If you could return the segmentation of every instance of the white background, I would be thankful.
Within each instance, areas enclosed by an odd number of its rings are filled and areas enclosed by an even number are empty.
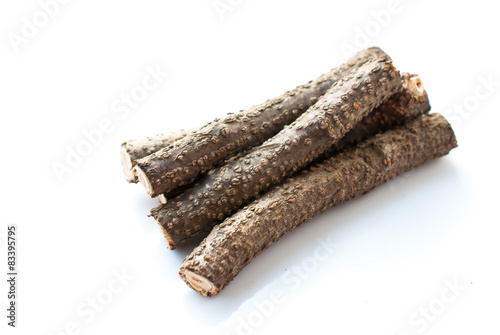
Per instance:
[[[16,334],[206,334],[336,333],[341,334],[498,334],[500,308],[498,223],[498,152],[500,85],[498,12],[489,1],[460,2],[400,0],[395,11],[390,1],[307,1],[221,0],[231,8],[219,15],[212,0],[178,1],[73,0],[60,5],[56,14],[17,46],[11,42],[35,16],[44,23],[40,5],[36,0],[4,1],[0,4],[0,78],[2,207],[1,216],[1,268],[5,270],[7,225],[18,225],[19,268],[18,329],[6,327],[7,281],[1,279],[1,333]],[[122,141],[199,125],[214,118],[255,105],[314,78],[348,59],[341,46],[379,46],[391,56],[399,70],[421,74],[434,110],[452,119],[460,146],[447,156],[409,173],[363,197],[332,209],[286,236],[250,264],[218,297],[204,298],[187,287],[177,275],[180,264],[196,243],[169,251],[154,221],[146,216],[157,200],[148,198],[141,186],[124,182],[119,153]],[[56,163],[66,164],[67,155],[87,138],[83,135],[110,119],[112,129],[59,180],[52,166]],[[169,72],[160,85],[132,110],[115,113],[122,94],[129,94],[146,77],[148,68]],[[334,241],[339,246],[326,259],[316,260],[314,254],[322,246],[318,239]],[[92,313],[87,303],[96,297],[107,304]],[[125,285],[113,282],[117,272],[126,271]],[[271,300],[277,289],[283,295],[279,304]],[[109,293],[110,282],[120,292]],[[484,86],[488,79],[496,84]]]

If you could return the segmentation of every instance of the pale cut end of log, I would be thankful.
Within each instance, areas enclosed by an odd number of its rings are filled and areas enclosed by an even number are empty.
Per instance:
[[[412,95],[417,96],[422,96],[425,94],[425,90],[420,75],[414,74],[412,74],[408,76],[410,80],[405,80],[404,83],[404,88],[409,90]]]
[[[199,293],[205,296],[210,297],[218,294],[220,292],[211,281],[204,277],[184,268],[182,268],[179,273],[180,277],[193,289]]]
[[[133,169],[133,165],[132,160],[126,146],[126,144],[123,144],[121,148],[121,157],[124,174],[127,181],[127,182],[132,183],[137,182],[137,177],[134,172]]]
[[[157,197],[160,203],[162,204],[166,204],[167,202],[167,196],[166,198],[165,194],[162,194]]]
[[[175,243],[172,239],[170,235],[160,222],[155,218],[155,220],[160,228],[160,229],[162,232],[166,241],[167,241],[169,248],[169,249],[173,250],[176,248],[176,244]]]
[[[153,192],[153,188],[148,178],[144,172],[140,167],[136,165],[133,169],[133,173],[137,176],[138,180],[144,187],[149,195],[152,196]]]

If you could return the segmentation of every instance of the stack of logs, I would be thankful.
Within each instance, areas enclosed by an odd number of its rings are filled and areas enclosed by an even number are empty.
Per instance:
[[[191,288],[206,296],[216,295],[255,257],[285,234],[331,207],[364,194],[391,179],[430,160],[444,155],[457,146],[455,135],[449,123],[439,114],[428,114],[430,106],[427,94],[418,75],[398,72],[388,55],[378,48],[370,48],[356,54],[344,64],[308,83],[249,109],[217,119],[199,128],[173,135],[162,135],[123,143],[121,152],[126,181],[142,183],[150,197],[158,197],[162,205],[151,210],[151,216],[155,219],[171,249],[195,236],[207,236],[184,261],[179,275]]]

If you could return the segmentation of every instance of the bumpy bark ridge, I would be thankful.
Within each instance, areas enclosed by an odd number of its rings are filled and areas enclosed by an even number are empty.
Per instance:
[[[175,147],[167,147],[137,161],[135,169],[140,181],[145,187],[149,195],[153,197],[169,192],[179,187],[194,182],[198,176],[221,164],[227,159],[244,150],[260,144],[273,136],[303,113],[319,99],[337,81],[356,70],[368,61],[380,58],[391,59],[380,48],[370,48],[357,54],[346,63],[321,76],[317,79],[273,99],[244,111],[229,115],[222,119],[216,119],[178,142]]]
[[[398,71],[387,60],[381,59],[364,64],[358,71],[340,80],[313,106],[304,114],[262,145],[251,149],[249,153],[222,166],[213,170],[192,188],[163,205],[153,209],[151,213],[162,229],[171,249],[189,238],[194,237],[208,230],[243,205],[259,195],[264,190],[302,169],[339,140],[365,116],[391,96],[402,89],[402,79]]]
[[[340,140],[331,147],[330,147],[322,158],[328,157],[348,147],[359,143],[376,134],[393,128],[421,115],[429,112],[431,108],[428,96],[425,90],[420,75],[403,73],[403,90],[395,94],[388,100],[370,113]]]
[[[138,181],[137,177],[133,171],[133,169],[136,164],[137,160],[146,157],[163,148],[168,147],[172,147],[176,141],[178,141],[194,131],[194,129],[182,130],[179,132],[168,134],[162,134],[141,139],[124,142],[121,147],[121,152],[122,164],[126,180],[130,183],[137,183]]]
[[[206,297],[218,294],[250,261],[282,236],[329,208],[364,194],[393,178],[432,159],[445,155],[457,145],[454,133],[449,123],[439,114],[423,116],[400,127],[378,135],[323,162],[313,166],[276,187],[214,228],[209,235],[184,261],[180,270],[180,276],[190,287]]]
[[[193,187],[196,183],[197,182],[195,182],[188,185],[185,185],[178,188],[168,193],[165,193],[157,197],[159,201],[161,204],[165,204],[169,201],[173,199],[175,197],[185,192]],[[247,154],[250,150],[246,150],[242,152],[241,152],[227,160],[223,163],[225,164],[233,160],[238,159],[243,156]]]

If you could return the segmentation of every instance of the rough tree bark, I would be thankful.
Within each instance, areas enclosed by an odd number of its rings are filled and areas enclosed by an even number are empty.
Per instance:
[[[340,140],[328,149],[323,158],[328,157],[350,146],[355,145],[376,134],[393,128],[421,115],[429,112],[431,108],[428,96],[425,90],[420,75],[403,73],[403,90],[395,94],[388,100],[370,113]]]
[[[139,180],[145,187],[148,194],[153,197],[169,192],[181,186],[190,184],[202,174],[219,165],[236,154],[247,149],[260,144],[276,134],[286,125],[293,121],[319,100],[334,83],[357,69],[368,61],[380,58],[391,59],[383,51],[377,48],[370,48],[357,54],[346,63],[321,76],[317,79],[262,104],[221,119],[214,120],[188,136],[177,142],[175,147],[167,147],[139,160],[134,168]]]
[[[450,124],[439,114],[425,115],[402,126],[378,135],[323,162],[313,166],[276,187],[214,228],[207,238],[185,259],[180,270],[180,276],[190,287],[206,297],[218,294],[250,261],[282,236],[329,208],[366,193],[396,176],[420,165],[430,160],[444,155],[457,146],[456,139]]]
[[[171,250],[188,238],[196,236],[209,229],[266,189],[303,168],[339,140],[365,116],[403,87],[402,78],[391,62],[381,59],[366,64],[353,74],[340,80],[313,106],[304,114],[262,145],[251,149],[249,153],[222,166],[213,170],[192,188],[163,205],[152,210],[151,214],[160,226]]]

